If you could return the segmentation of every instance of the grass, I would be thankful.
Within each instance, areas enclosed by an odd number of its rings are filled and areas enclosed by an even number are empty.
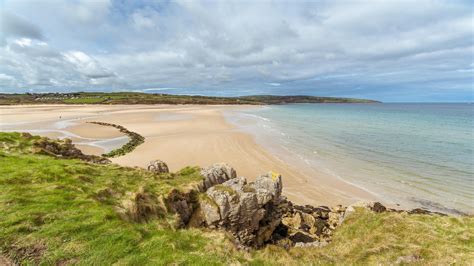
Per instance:
[[[185,189],[192,183],[201,179],[198,168],[186,168],[175,174],[174,178],[162,178],[142,170],[111,165],[95,165],[76,160],[57,159],[47,156],[27,153],[28,143],[19,144],[19,134],[0,133],[0,142],[19,148],[4,150],[0,154],[0,232],[0,251],[18,261],[29,263],[43,262],[47,264],[54,264],[61,261],[76,260],[86,265],[107,265],[112,263],[135,264],[140,265],[147,262],[219,263],[230,262],[224,257],[217,255],[206,249],[211,240],[198,230],[176,230],[172,227],[174,216],[148,223],[133,223],[122,220],[115,210],[120,198],[130,192],[136,191],[143,187],[157,195],[165,195],[175,188]],[[106,198],[96,196],[105,189],[110,189],[118,196]]]
[[[74,98],[64,99],[63,102],[67,104],[95,104],[104,102],[104,101],[108,99],[104,98],[94,98],[82,97],[80,98]]]
[[[175,215],[167,214],[146,223],[131,222],[121,218],[116,209],[130,193],[144,189],[158,197],[165,196],[174,188],[185,191],[202,179],[197,167],[187,167],[176,173],[156,175],[144,170],[113,165],[99,165],[71,159],[59,159],[45,155],[33,154],[31,147],[36,138],[22,138],[19,133],[0,133],[0,253],[22,264],[34,264],[53,265],[64,263],[87,265],[104,265],[117,264],[121,265],[174,264],[211,265],[228,264],[277,265],[311,264],[362,265],[392,264],[401,256],[413,256],[419,259],[418,264],[432,265],[451,264],[468,265],[474,261],[474,219],[470,217],[448,217],[421,215],[409,215],[401,213],[375,213],[359,209],[336,231],[332,242],[324,248],[295,248],[289,251],[273,246],[248,253],[236,250],[226,235],[222,233],[198,229],[175,229]]]
[[[75,92],[73,93],[43,93],[33,94],[29,93],[23,94],[0,94],[0,105],[31,104],[253,104],[255,105],[268,104],[305,103],[373,103],[377,101],[359,99],[328,97],[302,96],[285,96],[263,95],[235,97],[220,97],[181,95],[159,94],[152,94],[133,92]]]
[[[405,213],[376,213],[359,208],[355,214],[350,217],[336,230],[331,243],[323,248],[294,248],[288,252],[273,246],[255,253],[256,259],[261,262],[272,261],[278,264],[284,264],[288,265],[298,263],[325,265],[329,264],[346,265],[358,264],[363,265],[383,265],[394,264],[400,256],[412,256],[418,259],[415,264],[428,265],[445,265],[449,264],[470,265],[474,260],[474,219],[470,217],[451,217],[423,215],[409,215]]]

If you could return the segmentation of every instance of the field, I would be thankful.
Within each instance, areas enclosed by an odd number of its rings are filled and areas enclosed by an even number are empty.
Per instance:
[[[375,101],[360,99],[325,97],[303,96],[277,96],[267,95],[234,97],[221,97],[199,96],[159,94],[151,94],[127,92],[102,93],[96,92],[79,92],[77,93],[55,93],[33,94],[0,94],[0,105],[31,104],[249,104],[253,105],[272,104],[303,103],[375,103]]]

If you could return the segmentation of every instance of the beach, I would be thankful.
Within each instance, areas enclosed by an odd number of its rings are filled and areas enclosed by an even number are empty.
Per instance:
[[[112,162],[125,166],[145,168],[151,160],[160,159],[167,163],[171,171],[177,171],[186,166],[194,166],[205,167],[218,162],[226,162],[236,169],[238,176],[246,176],[251,182],[259,175],[271,171],[280,173],[283,177],[284,189],[283,194],[295,203],[301,204],[324,205],[348,204],[361,200],[376,200],[375,196],[367,191],[321,171],[299,165],[292,165],[258,143],[253,135],[244,132],[237,126],[229,122],[223,112],[262,107],[247,106],[170,105],[22,105],[0,107],[0,131],[25,131],[54,138],[70,137],[84,153],[99,155],[104,152],[122,146],[128,138],[114,128],[87,123],[94,121],[118,124],[145,137],[145,142],[132,152],[120,157],[112,158]]]

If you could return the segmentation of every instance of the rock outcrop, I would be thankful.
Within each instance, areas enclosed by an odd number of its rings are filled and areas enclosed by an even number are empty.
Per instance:
[[[298,247],[323,247],[330,242],[334,232],[357,208],[364,208],[374,212],[401,211],[387,208],[378,202],[358,202],[346,208],[340,205],[331,208],[324,206],[296,205],[282,196],[282,176],[272,172],[259,176],[254,182],[247,182],[246,177],[236,177],[236,171],[227,164],[215,164],[201,170],[203,181],[196,186],[191,186],[187,192],[174,189],[166,196],[158,198],[142,189],[136,193],[129,195],[128,199],[123,201],[119,211],[125,218],[140,222],[146,222],[154,217],[166,214],[173,214],[178,217],[176,227],[203,227],[225,231],[232,235],[235,243],[239,248],[259,248],[267,244],[274,244],[285,248]],[[167,165],[161,161],[152,161],[148,169],[161,173],[167,172]],[[96,194],[99,201],[103,196],[112,195],[114,191],[104,190]],[[424,210],[416,209],[406,213],[428,213]]]
[[[102,156],[110,158],[115,157],[121,156],[133,151],[136,147],[144,143],[145,139],[144,137],[139,134],[135,132],[130,131],[124,127],[123,126],[110,123],[102,122],[87,122],[87,123],[100,125],[105,126],[109,126],[117,128],[121,132],[127,135],[130,139],[128,142],[121,147],[104,154]]]
[[[202,196],[200,202],[200,210],[204,225],[210,228],[221,229],[226,231],[232,234],[237,244],[242,247],[260,247],[269,240],[275,229],[280,223],[282,214],[278,209],[281,198],[282,181],[280,175],[275,173],[268,173],[257,178],[255,182],[248,183],[244,177],[232,178],[225,182],[211,187]],[[236,173],[232,171],[226,176],[232,176]]]
[[[79,159],[90,162],[102,164],[106,164],[112,162],[106,158],[100,156],[90,155],[86,155],[82,153],[82,151],[75,147],[70,139],[58,140],[52,140],[48,138],[43,137],[35,142],[34,141],[35,153],[44,154],[52,156],[65,158],[72,159]]]
[[[272,236],[271,243],[287,248],[295,246],[303,247],[316,246],[323,246],[329,242],[335,229],[341,224],[345,209],[344,207],[338,206],[334,208],[330,208],[325,206],[314,207],[309,205],[302,206],[293,204],[289,201],[283,200],[279,207],[283,212],[282,221]]]
[[[166,163],[160,160],[155,160],[150,162],[147,168],[149,172],[150,171],[156,173],[156,174],[169,173],[169,169]]]
[[[199,186],[199,191],[204,192],[209,188],[215,185],[223,183],[228,180],[236,178],[236,171],[229,165],[225,163],[217,163],[201,170],[201,174],[204,178],[203,182]]]
[[[216,164],[201,171],[205,179],[200,189],[206,192],[201,194],[199,201],[199,206],[190,220],[190,226],[203,226],[213,229],[225,230],[233,236],[237,245],[246,248],[250,247],[257,248],[267,243],[272,243],[287,248],[295,246],[305,247],[310,246],[324,246],[330,240],[333,231],[342,221],[344,214],[345,208],[338,206],[332,209],[323,206],[319,207],[295,205],[282,196],[282,180],[281,175],[271,172],[256,178],[255,182],[249,182],[243,177],[236,178],[236,173],[231,167],[225,164]]]

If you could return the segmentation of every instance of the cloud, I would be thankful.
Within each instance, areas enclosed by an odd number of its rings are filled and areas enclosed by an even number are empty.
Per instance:
[[[69,62],[74,65],[76,70],[87,77],[92,79],[96,79],[107,78],[115,76],[114,74],[110,72],[105,69],[95,60],[83,52],[79,51],[69,51],[62,54],[64,56],[65,60]]]
[[[271,86],[281,86],[281,84],[279,83],[272,82],[268,83],[265,83]]]
[[[43,36],[39,28],[33,24],[24,19],[19,16],[10,13],[5,11],[0,11],[0,32],[2,33],[0,39],[1,43],[4,43],[8,37],[23,37],[41,40]]]
[[[181,88],[187,92],[223,94],[265,93],[304,94],[339,96],[360,96],[361,91],[370,96],[379,95],[385,101],[385,92],[399,85],[401,95],[411,88],[418,93],[407,97],[422,97],[424,92],[429,96],[434,88],[449,93],[464,93],[472,87],[471,71],[473,51],[472,4],[461,1],[417,1],[416,5],[411,1],[325,1],[292,3],[288,1],[258,2],[224,1],[48,1],[34,1],[8,1],[4,3],[5,11],[19,18],[29,18],[28,25],[36,25],[37,37],[10,34],[2,52],[4,62],[21,62],[21,67],[0,67],[0,72],[15,78],[18,91],[29,85],[28,77],[49,81],[51,90],[94,88],[112,89]],[[46,64],[47,72],[40,64]]]
[[[13,86],[15,83],[15,79],[11,76],[1,73],[0,74],[0,86],[4,86],[6,87]]]
[[[116,75],[100,65],[94,58],[81,51],[72,51],[62,52],[58,51],[45,42],[26,38],[19,39],[9,39],[3,49],[0,49],[0,87],[3,89],[13,90],[16,88],[34,89],[36,88],[42,91],[46,88],[54,89],[61,88],[83,88],[101,86],[114,86],[120,83],[119,79]]]

